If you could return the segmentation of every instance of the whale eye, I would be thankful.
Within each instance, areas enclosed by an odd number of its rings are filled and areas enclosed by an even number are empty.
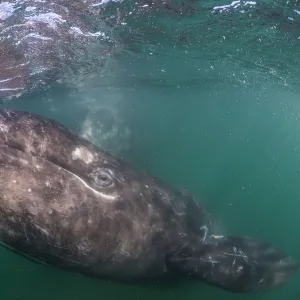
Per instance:
[[[109,186],[113,183],[113,179],[112,176],[108,170],[102,169],[100,170],[98,170],[93,173],[93,177],[95,184],[96,184],[101,187],[105,187]]]

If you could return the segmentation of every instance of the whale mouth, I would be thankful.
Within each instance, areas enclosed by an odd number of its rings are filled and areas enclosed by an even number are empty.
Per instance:
[[[22,144],[13,142],[12,141],[8,143],[0,143],[0,153],[8,159],[7,163],[11,164],[16,161],[20,161],[22,164],[27,166],[31,165],[37,169],[41,168],[41,165],[45,163],[51,164],[52,166],[61,170],[63,170],[73,175],[74,176],[78,177],[77,175],[73,173],[69,170],[60,165],[56,162],[52,160],[45,157],[40,156],[35,153],[30,153],[26,152],[25,148]],[[34,163],[33,160],[34,160],[36,161]],[[36,160],[40,160],[37,162]]]

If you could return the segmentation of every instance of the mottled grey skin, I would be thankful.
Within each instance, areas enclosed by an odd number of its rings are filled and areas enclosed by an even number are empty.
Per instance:
[[[19,252],[53,265],[97,277],[123,281],[137,280],[173,276],[189,276],[212,285],[234,292],[246,292],[267,290],[284,282],[297,271],[299,265],[283,253],[269,245],[248,237],[231,237],[217,236],[211,218],[200,203],[187,193],[178,191],[157,179],[133,168],[125,162],[113,157],[86,140],[79,138],[57,122],[24,112],[0,109],[0,241]]]
[[[103,68],[107,55],[111,55],[118,44],[109,34],[109,29],[97,14],[99,10],[90,5],[95,1],[79,1],[57,0],[52,1],[28,0],[8,0],[0,3],[0,100],[13,99],[27,93],[47,87],[55,82],[64,83],[80,82],[86,75]]]

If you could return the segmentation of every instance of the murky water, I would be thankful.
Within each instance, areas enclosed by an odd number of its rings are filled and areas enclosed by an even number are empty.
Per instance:
[[[13,101],[3,103],[0,107],[11,107],[38,113],[57,120],[116,155],[129,161],[136,166],[175,185],[189,190],[205,202],[210,211],[218,217],[227,231],[233,234],[247,234],[270,241],[300,260],[299,220],[300,170],[300,101],[298,85],[299,70],[300,16],[296,1],[236,1],[229,3],[222,1],[204,1],[164,5],[158,3],[150,8],[141,2],[116,4],[119,8],[118,18],[110,19],[124,46],[117,57],[108,57],[105,68],[96,76],[70,88],[60,86]],[[299,276],[294,278],[281,288],[265,294],[249,295],[235,295],[195,282],[183,280],[181,285],[168,285],[130,286],[91,279],[84,276],[36,264],[5,250],[0,249],[1,261],[0,276],[2,283],[1,298],[6,299],[56,299],[60,300],[95,299],[222,299],[300,299]],[[107,7],[106,14],[116,15],[116,6]]]

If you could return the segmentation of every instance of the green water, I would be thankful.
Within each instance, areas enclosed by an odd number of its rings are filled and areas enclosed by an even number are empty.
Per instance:
[[[175,185],[189,190],[195,194],[221,222],[230,234],[246,234],[265,239],[281,248],[296,258],[300,259],[299,219],[300,171],[300,102],[297,80],[299,69],[297,31],[300,36],[296,15],[292,24],[286,19],[293,11],[294,2],[264,2],[259,11],[253,8],[252,19],[239,13],[211,15],[212,6],[227,4],[219,2],[197,3],[196,8],[204,8],[191,17],[150,11],[127,16],[127,27],[120,29],[120,34],[127,37],[126,47],[119,57],[111,59],[106,69],[94,79],[86,82],[79,90],[55,87],[49,91],[0,105],[38,113],[55,119],[81,134],[86,134],[96,143],[140,168]],[[1,299],[49,300],[114,299],[243,299],[292,300],[300,299],[299,275],[280,288],[268,293],[252,295],[235,295],[200,283],[183,280],[181,284],[171,285],[154,284],[142,287],[101,281],[34,263],[0,248],[1,264],[0,272],[1,284]],[[187,37],[179,44],[177,37],[180,30],[185,32]],[[112,115],[102,121],[101,107]],[[112,122],[116,125],[114,130],[104,122]],[[90,126],[84,127],[91,118]],[[96,131],[99,126],[105,131]]]

